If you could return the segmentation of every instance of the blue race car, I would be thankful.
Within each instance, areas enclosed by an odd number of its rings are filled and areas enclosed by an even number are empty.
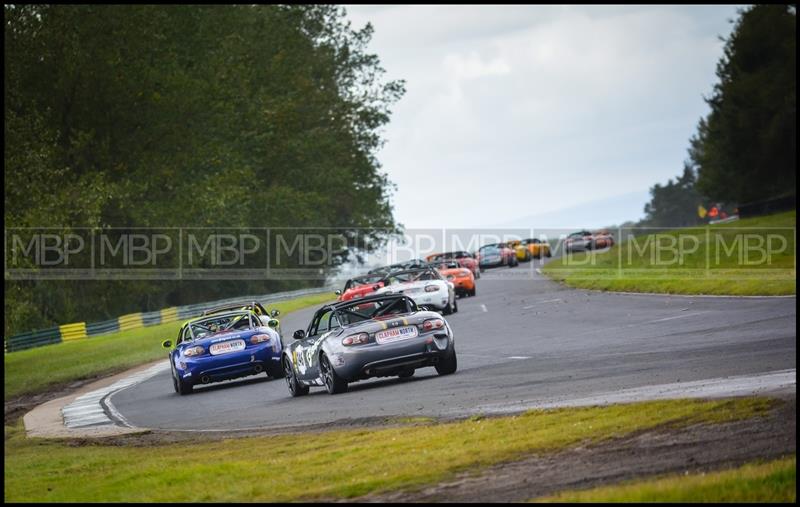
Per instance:
[[[269,315],[258,303],[233,306],[214,310],[184,323],[180,329],[174,349],[170,350],[169,356],[174,389],[181,395],[190,393],[195,385],[204,384],[266,372],[271,378],[284,377],[280,361],[283,348],[276,311]],[[173,344],[169,339],[161,344],[166,348],[172,348]]]

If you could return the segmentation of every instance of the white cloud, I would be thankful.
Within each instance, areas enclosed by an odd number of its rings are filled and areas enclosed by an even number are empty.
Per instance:
[[[397,105],[385,133],[388,143],[378,156],[398,190],[393,200],[397,219],[411,227],[467,227],[501,223],[513,218],[535,215],[611,196],[639,192],[678,174],[697,121],[707,110],[701,95],[708,94],[715,80],[714,69],[723,45],[716,36],[729,34],[735,6],[672,7],[668,6],[385,6],[348,6],[348,15],[356,27],[372,21],[376,31],[369,49],[379,55],[389,77],[407,80],[407,94]],[[419,204],[440,200],[443,194],[451,197],[446,215]],[[629,204],[618,213],[630,214]]]

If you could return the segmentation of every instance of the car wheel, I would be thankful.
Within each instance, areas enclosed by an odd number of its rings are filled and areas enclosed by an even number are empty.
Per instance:
[[[399,379],[400,378],[409,378],[413,376],[416,370],[412,369],[407,369],[402,371],[398,374]]]
[[[186,382],[179,378],[175,378],[177,392],[181,395],[185,395],[189,394],[193,392],[193,384],[190,382]]]
[[[450,347],[444,357],[441,358],[439,362],[435,366],[436,370],[439,375],[447,375],[455,373],[457,369],[457,359],[455,349],[453,344],[451,344]]]
[[[270,365],[268,362],[268,366],[265,370],[267,375],[271,378],[276,379],[284,377],[284,370],[282,365],[278,361],[277,364],[272,360]]]
[[[309,387],[300,384],[295,375],[291,363],[287,357],[282,360],[285,379],[290,393],[292,397],[297,397],[305,395],[309,393]]]
[[[470,297],[474,297],[476,294],[476,287],[472,287],[474,288],[470,291],[469,290],[469,295]]]
[[[320,360],[320,370],[324,383],[329,394],[338,394],[347,391],[348,383],[337,375],[335,371],[330,364],[327,357],[323,354]]]
[[[448,300],[448,303],[442,311],[442,314],[445,315],[449,315],[453,313],[452,305]]]
[[[170,357],[169,359],[170,363],[171,375],[173,382],[173,387],[175,392],[179,394],[179,389],[177,377],[174,366],[174,364],[172,364],[172,358]]]

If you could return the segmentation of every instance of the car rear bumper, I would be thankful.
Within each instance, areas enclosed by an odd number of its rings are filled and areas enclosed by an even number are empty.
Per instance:
[[[452,281],[454,285],[455,291],[458,293],[463,293],[471,291],[475,288],[475,282],[469,279],[465,279],[461,280],[457,279]]]
[[[263,345],[265,346],[216,356],[202,356],[194,359],[182,358],[187,368],[181,368],[180,364],[176,365],[176,370],[179,376],[185,381],[190,381],[194,384],[208,383],[255,374],[279,368],[281,354],[279,349],[276,353],[270,344]]]
[[[339,364],[333,364],[337,374],[348,381],[353,381],[372,377],[391,376],[405,369],[432,366],[447,352],[448,347],[452,340],[445,332],[435,334],[431,333],[411,339],[389,344],[372,344],[365,346],[355,347],[338,355],[337,359]]]
[[[449,291],[441,290],[434,292],[425,292],[403,293],[413,300],[418,306],[423,305],[441,310],[445,309],[449,303]]]
[[[500,266],[504,265],[505,263],[504,259],[502,257],[498,259],[493,259],[489,261],[484,261],[482,260],[479,264],[480,268],[484,268]]]

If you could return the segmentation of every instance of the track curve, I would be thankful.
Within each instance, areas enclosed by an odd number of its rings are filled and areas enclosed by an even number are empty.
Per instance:
[[[455,333],[459,364],[457,374],[439,378],[433,368],[419,369],[412,379],[375,379],[351,384],[349,392],[331,397],[322,389],[313,389],[308,397],[291,399],[284,381],[258,376],[199,387],[189,396],[176,395],[167,371],[113,395],[113,404],[129,423],[144,428],[171,430],[238,430],[346,423],[364,418],[412,416],[453,417],[506,407],[524,408],[556,399],[586,398],[599,393],[664,384],[796,369],[796,298],[720,298],[604,293],[564,287],[537,273],[538,260],[515,268],[500,268],[486,272],[477,284],[478,296],[459,299],[459,313],[447,317]],[[294,330],[305,327],[315,307],[288,314],[282,321],[285,342]]]

